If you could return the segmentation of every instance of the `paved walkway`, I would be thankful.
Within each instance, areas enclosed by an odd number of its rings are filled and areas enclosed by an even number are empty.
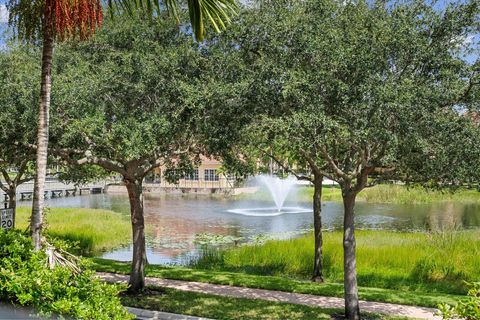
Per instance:
[[[344,309],[344,299],[335,297],[327,297],[305,294],[277,291],[220,285],[204,283],[156,278],[146,277],[146,285],[151,285],[179,290],[241,298],[260,299],[270,301],[299,304],[323,308],[327,308]],[[372,313],[379,313],[396,316],[401,316],[422,319],[440,320],[442,318],[434,315],[437,310],[432,308],[419,307],[367,301],[360,301],[360,307],[362,311]],[[130,276],[126,275],[107,273],[97,273],[99,277],[108,282],[117,283],[127,282]]]

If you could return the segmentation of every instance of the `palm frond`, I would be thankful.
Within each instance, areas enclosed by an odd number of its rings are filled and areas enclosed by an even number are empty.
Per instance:
[[[225,29],[227,24],[231,22],[231,17],[237,13],[237,6],[234,0],[187,0],[187,4],[190,20],[194,34],[197,40],[203,40],[205,36],[205,23],[208,22],[212,25],[215,31],[219,32]],[[108,0],[108,6],[112,15],[116,12],[121,11],[131,15],[139,11],[143,14],[147,14],[151,17],[155,16],[160,17],[162,11],[166,11],[177,20],[179,20],[178,10],[180,6],[178,0]]]

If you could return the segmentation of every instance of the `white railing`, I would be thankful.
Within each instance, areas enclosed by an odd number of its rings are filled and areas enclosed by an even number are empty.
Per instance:
[[[207,189],[222,188],[220,189],[233,188],[234,186],[234,179],[228,179],[224,177],[219,177],[219,180],[213,181],[203,179],[193,180],[180,179],[177,183],[170,183],[164,180],[157,182],[146,182],[145,185],[158,186],[162,188],[194,188]]]

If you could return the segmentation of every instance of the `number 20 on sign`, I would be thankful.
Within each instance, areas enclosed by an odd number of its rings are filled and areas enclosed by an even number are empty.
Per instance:
[[[8,230],[13,228],[14,226],[14,218],[13,209],[9,208],[5,209],[0,209],[0,228],[4,230]]]

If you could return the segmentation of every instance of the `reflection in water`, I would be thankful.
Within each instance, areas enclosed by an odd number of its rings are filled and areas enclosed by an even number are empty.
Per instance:
[[[312,227],[313,218],[310,210],[274,216],[247,216],[229,212],[230,209],[252,207],[271,207],[271,202],[236,200],[215,197],[188,195],[155,196],[147,195],[145,202],[145,219],[147,230],[148,260],[152,263],[186,263],[193,257],[199,256],[200,248],[194,242],[196,235],[201,233],[236,236],[248,241],[259,235],[274,235],[293,236]],[[358,203],[356,207],[356,221],[358,228],[371,229],[390,229],[403,231],[412,230],[443,230],[475,228],[480,227],[480,204],[467,203],[440,202],[435,204],[405,205]],[[129,215],[128,197],[124,195],[99,194],[47,200],[50,207],[84,207],[109,209]],[[341,228],[343,221],[343,208],[341,203],[328,202],[323,204],[322,215],[324,228]],[[121,260],[131,260],[131,247],[125,247],[106,254],[103,257]],[[287,200],[286,206],[301,207],[309,210],[310,203],[298,203]]]

